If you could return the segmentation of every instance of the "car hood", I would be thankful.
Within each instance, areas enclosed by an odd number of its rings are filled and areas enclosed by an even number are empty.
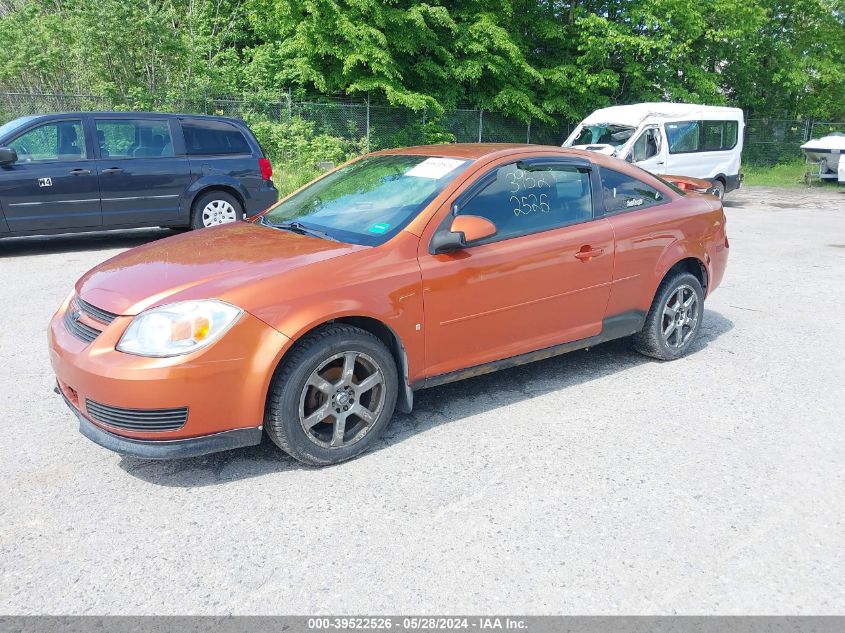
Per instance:
[[[579,145],[574,145],[569,148],[573,149],[588,150],[607,155],[613,156],[618,148],[608,144],[597,144]]]
[[[76,283],[76,291],[82,299],[101,309],[120,315],[134,315],[153,306],[189,299],[216,298],[226,300],[227,296],[254,280],[278,276],[299,268],[368,248],[311,237],[250,223],[239,222],[167,238],[126,251],[90,270]]]

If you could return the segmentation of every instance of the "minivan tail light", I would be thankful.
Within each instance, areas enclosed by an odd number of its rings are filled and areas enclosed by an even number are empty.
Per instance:
[[[259,161],[260,172],[263,179],[268,181],[271,180],[273,171],[271,163],[269,159],[265,158],[260,158]]]

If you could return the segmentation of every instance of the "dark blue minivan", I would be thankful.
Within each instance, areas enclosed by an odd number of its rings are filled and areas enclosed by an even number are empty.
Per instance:
[[[277,201],[279,195],[271,180],[272,168],[258,141],[244,122],[221,117],[151,113],[87,112],[22,117],[0,126],[0,237],[152,226],[201,228],[229,222],[258,213]]]

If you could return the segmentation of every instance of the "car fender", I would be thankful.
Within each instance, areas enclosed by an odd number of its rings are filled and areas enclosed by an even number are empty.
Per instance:
[[[251,197],[247,189],[235,178],[231,176],[223,174],[210,174],[202,176],[193,182],[185,191],[184,198],[186,205],[186,209],[190,211],[195,199],[202,193],[210,189],[218,189],[222,188],[232,190],[239,197],[242,204]]]
[[[705,268],[707,279],[711,278],[711,270],[709,264],[709,259],[703,241],[683,238],[673,242],[666,247],[657,262],[654,276],[652,280],[649,297],[653,298],[656,294],[658,287],[669,271],[682,260],[692,258],[698,260]]]

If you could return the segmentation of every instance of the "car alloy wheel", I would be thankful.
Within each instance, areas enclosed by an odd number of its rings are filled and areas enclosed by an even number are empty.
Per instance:
[[[300,395],[299,410],[300,423],[308,438],[317,445],[334,449],[349,446],[361,440],[369,431],[378,418],[385,404],[385,376],[378,364],[369,355],[356,351],[347,351],[332,356],[321,363],[310,375]]]
[[[228,201],[220,199],[215,199],[206,204],[202,212],[202,222],[204,227],[208,227],[233,222],[237,220],[237,213],[234,207]]]
[[[695,333],[699,319],[698,296],[691,286],[685,284],[678,287],[668,298],[663,308],[661,327],[664,340],[669,347],[682,348]]]

